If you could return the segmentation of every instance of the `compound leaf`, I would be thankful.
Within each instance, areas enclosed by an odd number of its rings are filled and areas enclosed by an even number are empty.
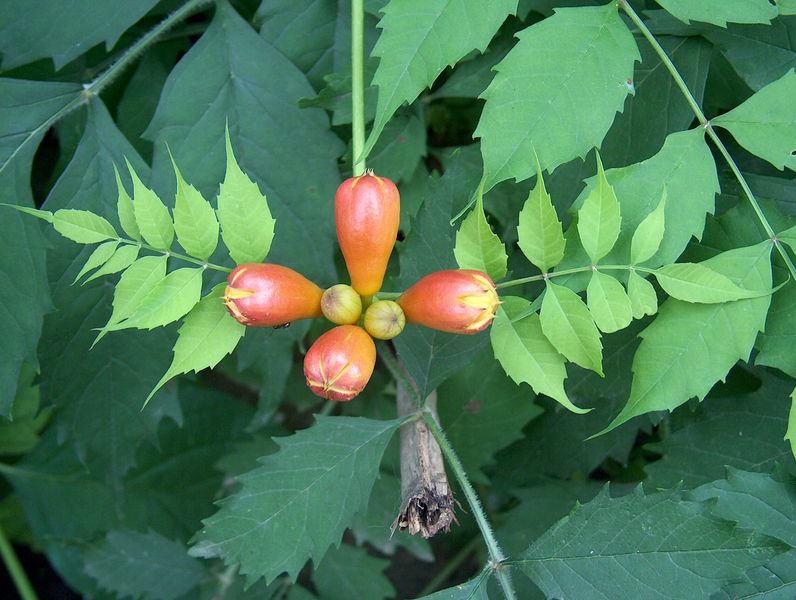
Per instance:
[[[355,513],[366,507],[386,445],[403,420],[379,421],[362,418],[318,416],[315,426],[285,438],[276,438],[281,450],[260,460],[261,466],[239,477],[242,488],[224,502],[218,512],[204,521],[204,526],[196,536],[192,554],[203,557],[219,556],[228,564],[240,563],[240,572],[252,582],[264,576],[268,583],[285,571],[294,579],[309,558],[318,564],[330,546],[339,543]]]
[[[483,95],[486,101],[475,135],[481,138],[487,191],[498,182],[511,178],[522,180],[531,176],[536,169],[529,157],[537,156],[542,169],[548,171],[599,146],[617,112],[622,110],[626,96],[632,92],[633,65],[641,58],[631,33],[620,17],[615,2],[602,6],[558,9],[554,15],[518,33],[519,42],[495,68],[497,74]]]

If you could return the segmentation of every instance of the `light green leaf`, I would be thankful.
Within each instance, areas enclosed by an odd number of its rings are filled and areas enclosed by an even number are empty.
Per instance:
[[[505,247],[498,236],[493,232],[486,218],[483,206],[483,195],[479,193],[474,208],[463,222],[456,236],[456,243],[454,249],[454,254],[460,269],[475,269],[486,273],[492,280],[496,281],[505,277],[507,270],[507,256]]]
[[[192,554],[201,557],[221,557],[226,564],[240,563],[240,571],[251,583],[263,577],[269,582],[284,572],[294,579],[309,558],[318,563],[331,545],[339,543],[354,514],[365,508],[387,443],[404,420],[379,421],[362,418],[317,416],[316,424],[289,437],[275,438],[281,450],[263,458],[261,466],[239,477],[242,488],[227,499],[214,515],[204,520],[204,526],[195,537]]]
[[[127,163],[128,168],[133,184],[134,214],[141,235],[146,242],[159,250],[168,251],[173,241],[174,235],[174,227],[168,209],[154,192],[145,186],[128,160]]]
[[[167,256],[149,256],[139,259],[128,268],[122,275],[114,290],[113,305],[113,310],[108,322],[100,331],[93,343],[92,348],[112,328],[131,316],[138,308],[144,299],[160,281],[166,277]]]
[[[98,246],[91,254],[78,274],[73,281],[74,284],[87,273],[92,270],[102,265],[113,256],[119,243],[118,241],[109,241]]]
[[[474,137],[480,137],[488,190],[497,183],[512,177],[519,181],[532,176],[536,167],[530,159],[536,154],[542,169],[552,172],[555,167],[586,153],[599,145],[632,89],[633,67],[640,56],[631,32],[619,16],[616,2],[601,6],[558,9],[554,15],[518,33],[519,42],[496,67],[497,74],[483,95],[486,102]]]
[[[538,539],[517,559],[518,567],[550,598],[576,598],[580,600],[592,600],[621,597],[623,590],[633,589],[638,597],[660,600],[680,600],[709,597],[727,583],[742,578],[745,571],[786,550],[787,546],[776,539],[739,529],[734,523],[711,516],[712,501],[701,503],[684,500],[679,491],[667,491],[644,496],[639,485],[633,493],[617,498],[610,498],[607,486],[594,500],[575,509]]]
[[[597,181],[588,194],[578,212],[578,221],[577,226],[580,240],[592,263],[595,264],[612,249],[618,238],[621,226],[621,220],[619,203],[612,187],[607,181],[599,155],[597,155]]]
[[[660,5],[670,13],[687,24],[693,20],[725,27],[728,22],[749,24],[758,23],[767,23],[778,15],[777,7],[767,0],[700,0],[696,3],[692,0],[657,0]]]
[[[86,283],[99,277],[119,272],[127,268],[135,262],[138,257],[140,249],[139,245],[124,245],[116,251],[112,257],[100,268],[86,280]]]
[[[187,555],[187,549],[184,544],[167,538],[154,531],[143,533],[127,529],[118,529],[109,532],[98,544],[91,545],[83,556],[85,572],[96,581],[100,588],[119,597],[149,598],[177,598],[185,595],[198,586],[206,572],[200,561]]]
[[[780,15],[796,15],[796,0],[775,0],[775,1],[779,8]]]
[[[766,86],[736,108],[712,120],[713,124],[727,129],[744,148],[769,162],[782,171],[786,167],[796,172],[796,113],[793,109],[793,99],[796,95],[796,72],[792,69],[780,78]]]
[[[783,232],[777,235],[779,239],[789,245],[792,251],[796,254],[796,225]]]
[[[30,207],[3,203],[2,206],[14,209],[20,212],[36,217],[49,223],[53,223],[54,219],[53,213],[49,211],[36,209]]]
[[[380,600],[396,597],[396,591],[383,572],[391,564],[388,560],[372,557],[365,548],[342,544],[338,548],[329,550],[313,573],[313,581],[323,600],[350,600],[354,598],[366,598],[370,600]]]
[[[796,389],[795,387],[790,396],[791,400],[791,407],[789,413],[787,432],[784,439],[790,442],[791,450],[795,458],[796,456]]]
[[[180,374],[214,367],[220,360],[233,351],[245,332],[245,327],[231,317],[222,300],[225,283],[221,283],[191,309],[179,330],[179,334],[174,347],[174,356],[170,367],[146,399],[145,404],[170,379]]]
[[[554,399],[569,410],[582,415],[590,410],[575,406],[568,398],[563,384],[566,377],[565,360],[543,333],[539,315],[532,314],[513,322],[512,317],[518,316],[530,306],[530,302],[522,298],[506,297],[498,310],[490,332],[492,346],[495,357],[509,376],[517,383],[528,383],[536,394],[544,394]]]
[[[260,191],[259,187],[240,169],[234,155],[228,129],[226,135],[226,174],[218,195],[218,217],[222,230],[222,236],[232,258],[237,264],[262,262],[268,254],[273,240],[275,221],[271,215],[266,198]]]
[[[670,298],[661,306],[658,317],[641,333],[642,341],[632,363],[634,376],[630,397],[627,404],[620,413],[602,433],[609,431],[638,415],[657,410],[672,410],[694,396],[702,400],[717,381],[722,380],[739,359],[747,360],[758,333],[763,330],[771,298],[769,294],[761,297],[720,304],[694,304]],[[745,289],[765,291],[770,289],[772,277],[770,259],[771,244],[767,241],[757,245],[726,251],[702,263]]]
[[[651,283],[633,270],[629,272],[628,281],[627,292],[631,302],[633,318],[640,319],[646,315],[652,315],[656,313],[658,309],[657,295],[655,290]]]
[[[659,204],[648,216],[643,219],[634,232],[631,242],[631,264],[640,264],[650,259],[655,255],[659,248],[665,232],[665,208],[667,192],[665,187],[663,195]]]
[[[205,261],[214,253],[218,242],[219,225],[212,207],[197,189],[185,181],[172,157],[172,163],[177,183],[176,199],[173,212],[174,218],[174,227],[179,244],[189,255]]]
[[[771,294],[771,290],[750,290],[742,288],[726,276],[712,269],[703,263],[677,263],[664,266],[655,271],[654,275],[665,292],[676,299],[688,302],[709,304],[727,302],[748,298],[753,298]]]
[[[80,244],[90,244],[118,238],[118,235],[113,227],[106,219],[87,210],[67,209],[59,209],[53,215],[52,221],[54,228],[62,235]]]
[[[579,296],[568,288],[547,281],[540,313],[541,326],[544,334],[557,350],[569,360],[585,368],[590,369],[602,375],[601,357],[602,349],[599,332],[588,309]]]
[[[118,169],[114,163],[113,167],[118,190],[117,211],[122,230],[133,239],[137,241],[141,241],[141,234],[135,216],[135,211],[132,199],[129,195],[121,179]]]
[[[605,333],[611,333],[627,327],[633,319],[631,301],[621,283],[613,277],[596,270],[592,274],[587,290],[587,305],[598,328]]]
[[[382,32],[371,54],[381,59],[372,82],[379,87],[376,116],[363,153],[368,154],[397,108],[405,102],[412,102],[423,89],[430,86],[441,72],[449,65],[453,65],[475,48],[483,52],[507,16],[516,12],[517,0],[495,0],[491,2],[476,0],[393,0],[382,9],[384,15],[379,24]]]
[[[537,164],[537,181],[535,186],[531,191],[519,215],[517,230],[519,239],[518,244],[524,255],[544,273],[555,266],[563,259],[565,248],[565,240],[563,234],[562,225],[558,218],[550,196],[546,189],[541,169]]]
[[[133,327],[140,329],[151,329],[169,324],[179,319],[189,312],[200,300],[204,268],[182,268],[171,272],[155,284],[146,296],[142,299],[133,313],[123,321],[106,327],[110,332]]]

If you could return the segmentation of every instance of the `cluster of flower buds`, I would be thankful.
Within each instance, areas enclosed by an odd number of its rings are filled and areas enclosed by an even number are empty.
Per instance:
[[[375,367],[376,349],[373,339],[389,340],[401,333],[408,322],[451,333],[473,334],[488,328],[500,303],[494,284],[486,274],[473,270],[443,270],[425,276],[394,300],[378,299],[389,259],[397,238],[400,216],[400,197],[394,182],[369,172],[341,183],[335,195],[335,218],[337,235],[352,285],[339,284],[323,290],[294,270],[276,264],[241,264],[230,273],[223,299],[231,315],[242,324],[255,327],[281,327],[295,320],[324,316],[337,325],[316,339],[304,358],[304,372],[308,387],[317,395],[331,400],[348,401],[361,392],[369,380]]]

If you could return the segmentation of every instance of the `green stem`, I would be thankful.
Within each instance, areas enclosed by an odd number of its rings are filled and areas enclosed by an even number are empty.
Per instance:
[[[607,270],[633,270],[651,274],[655,273],[654,269],[633,265],[590,265],[586,266],[578,267],[548,273],[526,277],[499,283],[494,286],[498,289],[502,289],[533,282],[543,281],[557,277],[592,271]]]
[[[626,0],[618,0],[619,5],[651,45],[669,72],[700,123],[729,166],[751,205],[766,234],[774,245],[784,261],[792,279],[796,282],[796,267],[778,239],[738,166],[704,114],[679,72],[657,40]]]
[[[13,548],[0,525],[0,554],[8,572],[12,579],[19,595],[22,600],[37,600],[37,596]]]
[[[142,248],[171,257],[175,258],[210,269],[222,272],[228,273],[232,271],[230,268],[200,260],[189,256],[171,251],[165,251],[154,247],[145,243],[120,237],[121,238],[117,238],[119,242],[139,246]]]
[[[473,538],[463,547],[459,551],[453,558],[446,563],[444,567],[421,591],[417,597],[424,597],[431,594],[441,588],[456,570],[473,552],[477,548],[481,541],[481,536],[477,536]]]
[[[32,129],[0,167],[1,174],[17,154],[30,143],[64,116],[86,103],[96,96],[126,68],[133,62],[161,35],[180,21],[185,18],[198,7],[210,0],[189,0],[132,45],[106,70],[91,82],[83,85],[84,91],[36,127]]]
[[[365,172],[365,160],[363,154],[365,139],[364,92],[364,9],[363,0],[352,0],[351,8],[352,12],[352,57],[351,61],[352,69],[352,139],[353,175],[358,176]]]
[[[487,547],[490,558],[490,568],[495,574],[507,600],[516,600],[517,596],[514,590],[508,573],[504,565],[506,558],[495,536],[484,510],[460,460],[448,440],[445,434],[430,412],[426,411],[423,415],[423,420],[440,447],[463,491]]]

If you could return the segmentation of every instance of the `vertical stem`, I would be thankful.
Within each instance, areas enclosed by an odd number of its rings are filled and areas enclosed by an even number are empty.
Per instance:
[[[777,237],[744,177],[726,147],[715,132],[710,122],[705,116],[676,67],[672,62],[661,45],[626,0],[618,0],[618,4],[651,45],[669,72],[700,123],[705,129],[708,135],[727,163],[741,187],[766,234],[772,242],[783,260],[792,278],[796,281],[796,267]]]
[[[0,554],[5,565],[15,585],[17,592],[22,600],[37,600],[37,596],[12,546],[1,526],[0,528]]]
[[[503,591],[505,596],[509,600],[516,600],[517,597],[504,564],[505,556],[496,538],[483,508],[462,464],[440,426],[429,412],[424,412],[423,420],[440,447],[461,486],[477,524],[486,543],[490,558],[490,567],[494,572]]]
[[[352,0],[351,10],[352,14],[352,110],[352,141],[353,175],[358,176],[363,174],[365,170],[365,162],[362,156],[365,139],[364,94],[364,11],[363,0]]]

